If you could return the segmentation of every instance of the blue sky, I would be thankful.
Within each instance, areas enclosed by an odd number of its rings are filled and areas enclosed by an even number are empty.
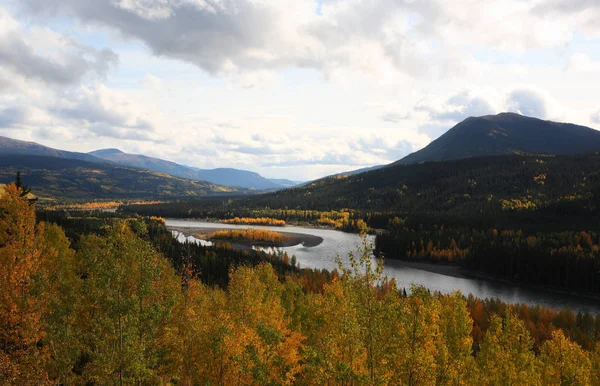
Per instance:
[[[113,147],[129,152],[141,153],[203,168],[230,167],[254,170],[268,177],[306,180],[329,174],[394,161],[422,147],[466,117],[512,110],[545,119],[567,121],[600,128],[600,103],[596,95],[600,85],[600,4],[582,0],[465,0],[458,2],[439,0],[414,1],[386,0],[61,0],[0,0],[0,134],[68,150],[85,151]]]

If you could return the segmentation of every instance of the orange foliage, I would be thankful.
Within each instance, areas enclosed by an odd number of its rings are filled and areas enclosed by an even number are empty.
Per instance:
[[[15,384],[37,384],[41,381],[43,364],[48,358],[47,351],[38,345],[44,336],[42,317],[45,304],[44,299],[36,295],[36,277],[40,274],[44,257],[42,253],[44,249],[43,242],[44,226],[36,224],[34,208],[27,199],[20,197],[20,190],[13,183],[6,187],[4,195],[0,199],[0,343],[0,378]]]
[[[236,218],[223,220],[222,222],[228,224],[232,224],[255,225],[264,225],[281,226],[285,226],[286,224],[285,220],[281,220],[269,217],[249,218],[243,217],[245,218],[234,217]]]

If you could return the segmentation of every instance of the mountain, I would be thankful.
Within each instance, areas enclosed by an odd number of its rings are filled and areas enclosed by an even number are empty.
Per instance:
[[[477,117],[470,117],[461,122],[424,148],[401,159],[395,164],[410,164],[428,161],[437,161],[450,160],[471,157],[510,154],[570,154],[594,151],[600,149],[600,132],[591,128],[568,123],[561,123],[542,120],[511,113],[500,113],[502,114]]]
[[[107,163],[89,162],[84,160],[54,157],[48,157],[25,154],[0,154],[0,183],[9,183],[14,181],[17,171],[21,171],[23,183],[29,187],[35,195],[41,198],[62,199],[112,199],[135,198],[145,199],[154,198],[159,199],[174,198],[197,197],[226,194],[249,194],[248,190],[219,186],[208,182],[186,179],[151,171]]]
[[[255,172],[230,168],[205,169],[193,168],[198,174],[199,178],[221,185],[232,186],[236,186],[261,190],[273,190],[286,188],[287,186],[274,182],[266,178]]]
[[[584,154],[566,155],[511,155],[476,157],[447,161],[403,165],[399,164],[351,176],[323,178],[300,187],[249,197],[231,205],[246,209],[273,208],[290,208],[327,211],[346,208],[379,213],[402,213],[412,216],[422,216],[428,214],[453,216],[452,221],[457,221],[468,216],[484,216],[500,221],[501,216],[508,211],[529,211],[558,206],[562,207],[562,213],[576,215],[577,211],[570,206],[580,202],[580,207],[600,208],[600,152]]]
[[[79,160],[98,163],[105,163],[106,161],[89,154],[59,150],[41,145],[33,142],[22,141],[0,136],[0,155],[28,155],[52,157]]]
[[[125,153],[117,149],[102,149],[87,153],[93,156],[125,166],[151,170],[157,172],[179,177],[200,180],[196,172],[190,168],[173,162],[147,156]]]
[[[243,170],[229,168],[207,169],[201,169],[178,164],[177,163],[147,156],[134,154],[125,153],[117,149],[104,149],[95,151],[89,153],[90,155],[123,165],[128,166],[146,169],[158,172],[169,174],[174,176],[209,182],[220,185],[231,186],[260,190],[268,190],[281,189],[289,187],[293,182],[286,180],[270,180],[254,172]]]

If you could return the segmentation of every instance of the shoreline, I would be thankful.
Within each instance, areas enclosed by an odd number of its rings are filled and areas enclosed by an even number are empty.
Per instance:
[[[600,295],[585,293],[581,293],[544,286],[539,286],[523,282],[516,281],[508,279],[500,278],[476,271],[470,270],[461,266],[441,263],[424,262],[394,259],[386,259],[385,264],[392,262],[391,266],[402,266],[410,268],[452,277],[464,279],[471,279],[508,284],[513,286],[527,289],[548,291],[555,294],[583,298],[589,300],[593,300],[600,301]]]
[[[551,287],[541,286],[493,276],[480,272],[471,270],[458,265],[420,261],[385,258],[385,265],[400,267],[400,266],[461,279],[481,280],[491,282],[501,283],[525,289],[540,290],[559,295],[576,297],[588,300],[600,301],[600,295],[585,293],[580,293]],[[276,245],[273,247],[286,247],[301,244],[309,238],[315,237],[321,239],[318,243],[314,244],[309,242],[303,245],[306,247],[318,246],[323,240],[319,237],[306,234],[282,232],[288,235],[294,235],[293,241],[281,246]],[[226,228],[194,227],[169,226],[168,229],[182,232],[187,236],[192,236],[205,230],[222,230]],[[266,246],[258,242],[241,243],[238,241],[234,242],[242,249],[252,247],[252,245],[261,246]],[[316,229],[324,227],[307,227],[306,228]]]
[[[438,264],[434,263],[394,259],[385,259],[384,264],[396,267],[401,266],[409,268],[438,274],[458,278],[467,279],[471,279],[474,277],[469,276],[468,271],[461,267],[447,264]]]
[[[271,247],[280,248],[301,245],[308,248],[320,245],[323,241],[323,237],[299,233],[280,232],[286,236],[286,240],[282,242],[247,241],[243,240],[235,240],[213,239],[207,238],[206,241],[217,242],[227,242],[233,245],[233,244],[248,246]],[[238,228],[222,228],[200,227],[192,227],[168,226],[167,229],[171,231],[177,231],[182,233],[187,237],[203,233],[210,234],[216,231],[223,230],[234,230]]]

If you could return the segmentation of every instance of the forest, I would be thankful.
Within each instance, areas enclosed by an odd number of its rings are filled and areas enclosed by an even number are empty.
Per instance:
[[[392,384],[429,385],[485,384],[572,385],[600,384],[600,317],[478,299],[458,293],[444,295],[421,288],[401,289],[382,275],[382,259],[374,264],[368,243],[355,254],[352,265],[333,272],[301,270],[286,261],[289,257],[198,246],[176,242],[161,219],[108,213],[38,211],[15,185],[9,185],[0,200],[0,286],[0,382],[4,384],[137,384],[359,385]]]
[[[187,217],[226,220],[235,217],[268,217],[292,223],[325,226],[349,232],[376,232],[376,250],[389,259],[419,260],[434,263],[457,264],[471,271],[526,284],[596,295],[600,294],[600,268],[599,239],[596,231],[600,226],[600,155],[592,153],[575,155],[515,155],[482,157],[442,162],[430,162],[414,165],[394,165],[357,175],[329,177],[298,188],[244,198],[213,198],[175,201],[148,205],[121,205],[125,212],[168,217]]]

